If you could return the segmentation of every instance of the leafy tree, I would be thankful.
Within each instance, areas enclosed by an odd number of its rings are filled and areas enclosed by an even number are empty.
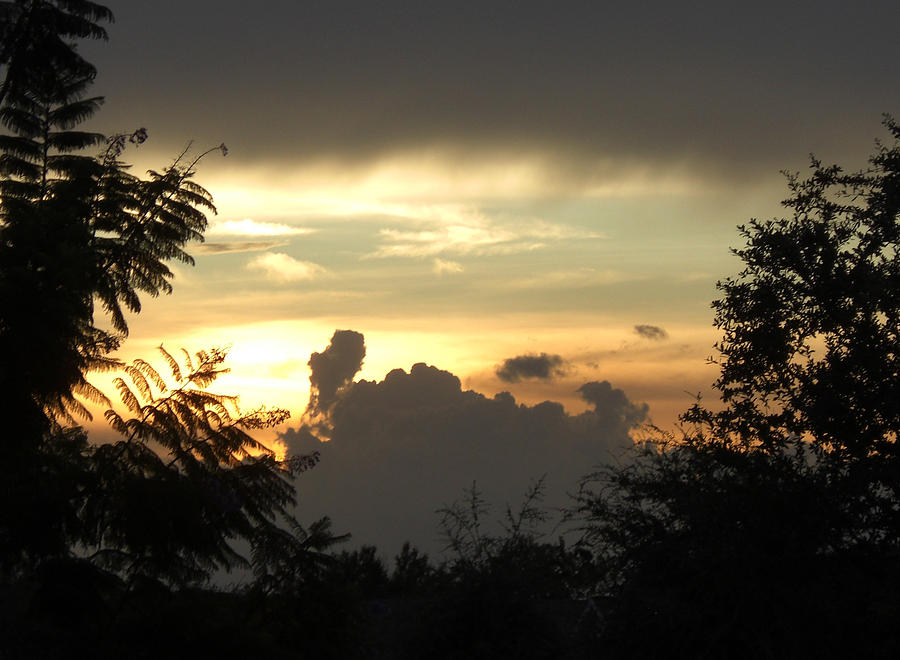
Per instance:
[[[439,573],[430,563],[428,555],[411,546],[409,542],[405,542],[400,551],[395,557],[393,570],[390,576],[390,591],[395,594],[405,596],[420,595],[435,587],[440,578]]]
[[[747,244],[734,252],[746,264],[741,274],[718,283],[722,298],[714,303],[715,326],[724,332],[719,345],[721,373],[716,385],[726,409],[716,415],[696,407],[686,416],[689,421],[708,422],[737,438],[771,447],[783,445],[786,437],[803,436],[824,450],[846,458],[895,453],[900,421],[900,274],[900,126],[889,117],[884,121],[894,143],[879,144],[868,171],[850,173],[812,159],[812,174],[805,180],[794,174],[787,176],[791,197],[783,204],[792,211],[791,217],[764,222],[754,220],[739,229]]]
[[[84,434],[71,428],[75,414],[90,416],[78,396],[97,403],[108,403],[106,397],[86,380],[90,370],[115,368],[119,362],[111,355],[127,332],[124,311],[140,311],[140,294],[171,293],[171,271],[165,263],[172,258],[193,263],[183,248],[189,240],[201,240],[208,212],[215,212],[209,193],[191,181],[198,160],[181,155],[172,165],[143,179],[130,174],[120,158],[127,144],[141,144],[147,135],[143,129],[109,138],[77,128],[99,108],[102,98],[86,94],[96,72],[69,43],[72,38],[106,38],[99,22],[111,20],[111,12],[101,5],[80,0],[19,0],[0,4],[0,64],[5,65],[0,108],[0,121],[10,133],[0,136],[0,413],[4,419],[2,480],[4,485],[0,563],[9,568],[23,559],[64,553],[79,505],[88,451]],[[98,303],[111,328],[96,317]],[[23,511],[22,502],[34,503]],[[99,148],[99,155],[84,153]]]
[[[324,517],[312,523],[307,529],[291,518],[286,527],[264,526],[257,529],[252,537],[252,563],[255,577],[254,588],[264,593],[276,593],[284,595],[294,595],[302,591],[303,587],[310,582],[323,579],[336,563],[335,557],[328,552],[333,546],[348,541],[351,534],[333,534],[331,519]]]
[[[4,102],[8,93],[17,87],[30,87],[35,76],[43,76],[50,72],[58,72],[65,76],[94,78],[95,68],[80,56],[72,44],[71,39],[107,39],[107,32],[98,22],[112,21],[112,12],[106,7],[87,0],[13,0],[0,2],[0,66],[5,66],[6,70],[0,91],[0,105]]]
[[[451,560],[440,568],[440,579],[432,579],[432,593],[439,597],[423,609],[421,622],[409,641],[409,657],[416,657],[416,649],[428,648],[431,657],[466,657],[477,658],[500,657],[536,658],[566,657],[575,644],[571,634],[577,626],[554,615],[550,603],[569,600],[579,590],[572,580],[577,574],[570,569],[579,562],[579,553],[567,547],[561,538],[557,544],[543,542],[548,514],[541,506],[543,478],[530,486],[518,508],[507,506],[499,523],[499,534],[488,530],[490,508],[474,483],[464,497],[438,511]]]
[[[7,131],[0,138],[0,415],[4,420],[0,474],[0,653],[3,657],[141,656],[195,657],[211,653],[298,657],[292,642],[313,628],[319,637],[299,655],[345,657],[347,628],[355,613],[340,590],[325,588],[324,567],[335,561],[324,550],[344,538],[331,533],[327,518],[304,529],[288,512],[295,500],[292,477],[316,464],[317,455],[283,459],[251,435],[283,421],[289,413],[279,409],[239,410],[236,398],[209,390],[224,368],[225,351],[216,349],[176,357],[160,348],[171,377],[141,359],[123,367],[113,354],[128,333],[127,314],[141,312],[141,296],[172,292],[170,260],[193,264],[186,244],[203,238],[208,214],[216,212],[210,193],[192,181],[199,160],[224,145],[192,157],[186,149],[168,167],[136,177],[122,158],[127,147],[140,145],[147,137],[145,129],[109,137],[79,129],[99,108],[103,98],[88,94],[96,70],[77,53],[72,40],[107,37],[100,24],[113,18],[107,7],[83,0],[16,0],[0,3],[0,67],[4,68],[0,98],[0,121]],[[226,594],[196,589],[216,570],[252,565],[258,579],[254,589]],[[120,439],[100,446],[91,443],[75,416],[90,417],[84,400],[109,407],[106,418]],[[120,367],[126,372],[114,382],[127,412],[115,412],[106,396],[87,381],[90,371]],[[275,638],[267,627],[272,619],[286,626],[287,638]],[[135,649],[135,638],[155,639]],[[252,562],[240,553],[249,546]]]
[[[897,383],[900,340],[900,128],[889,117],[885,122],[893,142],[879,145],[867,171],[848,173],[813,159],[810,177],[788,176],[790,217],[740,227],[747,246],[735,251],[746,266],[738,276],[720,281],[715,324],[724,333],[719,345],[721,373],[715,384],[723,405],[714,411],[698,403],[684,414],[680,435],[652,430],[629,464],[607,467],[586,479],[577,504],[586,535],[611,570],[597,591],[612,598],[598,641],[611,657],[843,657],[850,646],[858,656],[893,657],[900,647],[892,617],[900,584],[900,505],[897,433],[900,428]]]
[[[1,64],[6,66],[0,105],[0,121],[9,132],[0,138],[0,412],[6,424],[2,440],[6,459],[0,468],[5,497],[0,508],[0,565],[9,575],[53,557],[71,557],[76,547],[94,563],[131,580],[141,576],[180,585],[204,579],[213,570],[247,564],[232,545],[239,538],[251,543],[276,534],[276,524],[295,524],[286,511],[295,498],[291,476],[315,464],[315,457],[280,460],[249,433],[282,422],[289,414],[283,410],[238,411],[235,398],[212,393],[208,388],[224,370],[225,351],[202,351],[180,362],[163,350],[174,383],[168,383],[150,363],[136,360],[115,383],[131,418],[109,410],[106,418],[122,439],[95,447],[75,424],[75,415],[90,417],[82,399],[109,405],[107,397],[87,381],[88,372],[120,366],[112,353],[128,333],[126,313],[141,311],[141,296],[172,292],[170,260],[193,264],[185,245],[203,238],[208,213],[216,212],[211,195],[191,179],[201,158],[224,145],[190,158],[186,149],[172,164],[141,179],[121,160],[126,147],[144,142],[146,130],[108,137],[78,128],[99,109],[103,98],[87,95],[96,70],[69,43],[74,38],[106,38],[100,22],[112,20],[108,8],[82,0],[19,0],[0,4]]]
[[[279,461],[272,450],[250,436],[248,431],[274,426],[288,418],[287,410],[262,408],[242,414],[234,397],[211,393],[207,387],[223,372],[224,350],[199,351],[194,359],[185,351],[183,365],[160,347],[175,381],[171,388],[152,365],[140,359],[125,369],[131,384],[118,377],[115,384],[132,417],[126,419],[110,408],[105,415],[113,428],[120,433],[123,439],[92,449],[92,482],[83,494],[81,542],[92,551],[91,559],[125,576],[142,575],[184,585],[204,579],[212,569],[249,565],[234,549],[233,541],[241,538],[251,541],[263,533],[274,534],[273,528],[289,516],[287,508],[294,500],[292,476],[316,464],[316,455]]]

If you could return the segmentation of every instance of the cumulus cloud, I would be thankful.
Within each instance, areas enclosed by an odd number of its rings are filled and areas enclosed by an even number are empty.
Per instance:
[[[349,385],[357,372],[361,369],[366,351],[363,334],[350,330],[335,330],[328,347],[324,351],[312,353],[308,365],[311,371],[310,378],[311,393],[306,413],[312,417],[319,418],[328,414],[335,402],[339,391]]]
[[[543,353],[539,355],[531,354],[518,356],[506,359],[502,365],[496,369],[496,374],[503,382],[514,383],[526,379],[550,380],[554,377],[564,375],[567,371],[567,363],[561,356]]]
[[[331,515],[338,529],[351,531],[357,543],[375,543],[386,553],[395,552],[406,539],[431,552],[442,550],[436,510],[460,497],[463,489],[474,482],[497,507],[518,502],[531,481],[546,474],[548,508],[566,505],[567,493],[575,490],[578,479],[631,444],[629,432],[646,417],[648,407],[631,402],[623,392],[604,381],[585,384],[581,393],[592,409],[577,415],[568,414],[560,403],[548,401],[532,406],[519,403],[507,391],[492,397],[463,388],[455,374],[422,363],[389,372],[382,381],[347,381],[347,377],[357,365],[362,336],[348,337],[356,352],[340,361],[345,364],[327,390],[334,393],[324,421],[331,440],[320,442],[318,429],[306,424],[280,435],[293,455],[319,451],[322,459],[318,466],[297,480],[301,518]],[[322,371],[316,364],[315,408],[324,409]]]
[[[304,235],[316,231],[308,228],[295,227],[280,223],[257,221],[250,218],[245,218],[241,220],[232,220],[212,223],[209,229],[211,235],[262,236]]]
[[[269,252],[255,258],[248,263],[247,267],[250,269],[263,271],[268,279],[278,282],[289,282],[315,279],[325,273],[325,269],[315,263],[297,260],[284,253]]]
[[[664,340],[668,338],[668,333],[661,327],[652,325],[640,324],[634,326],[634,332],[646,339],[658,341]]]

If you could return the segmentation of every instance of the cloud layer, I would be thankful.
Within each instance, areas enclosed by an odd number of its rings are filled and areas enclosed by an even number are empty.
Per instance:
[[[292,454],[321,451],[322,463],[298,480],[301,518],[330,514],[339,530],[351,530],[357,543],[376,543],[388,553],[393,552],[407,539],[430,551],[441,550],[436,510],[459,497],[474,480],[497,507],[518,502],[530,482],[547,474],[548,507],[564,506],[578,479],[631,444],[629,431],[646,418],[647,406],[631,403],[625,393],[604,381],[584,384],[579,393],[592,409],[578,415],[568,414],[560,403],[548,401],[532,406],[520,404],[506,391],[493,397],[462,389],[460,380],[451,373],[419,362],[408,371],[396,368],[379,381],[347,381],[348,370],[358,363],[362,337],[356,333],[342,336],[352,348],[340,359],[341,369],[321,356],[333,355],[335,343],[309,361],[313,370],[310,409],[324,411],[331,441],[319,442],[317,426],[307,423],[280,435]]]
[[[740,179],[750,168],[776,171],[823,143],[845,147],[874,136],[880,111],[897,111],[895,82],[900,72],[895,27],[900,21],[900,8],[893,0],[876,0],[851,6],[835,0],[743,3],[569,3],[552,7],[542,3],[448,3],[362,2],[320,3],[270,2],[266,16],[249,14],[244,3],[229,0],[161,1],[153,3],[119,3],[109,47],[91,44],[86,48],[101,72],[104,90],[114,90],[123,125],[140,122],[178,143],[187,137],[226,139],[234,154],[259,159],[335,158],[347,162],[371,159],[377,154],[439,148],[449,145],[476,153],[555,153],[565,176],[578,177],[599,159],[677,165],[691,158],[711,165],[706,171]],[[173,113],[170,93],[179,96],[178,113]],[[159,46],[159,34],[166,34],[166,48]]]

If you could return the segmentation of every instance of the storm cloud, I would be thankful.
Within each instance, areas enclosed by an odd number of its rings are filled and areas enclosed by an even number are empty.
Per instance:
[[[298,478],[299,514],[304,519],[322,515],[332,516],[337,529],[352,532],[356,543],[376,543],[387,553],[395,552],[406,539],[432,552],[442,550],[436,510],[457,499],[474,480],[490,502],[498,507],[518,503],[529,484],[546,473],[547,507],[565,506],[580,477],[622,452],[631,442],[629,431],[645,420],[648,407],[631,402],[623,392],[605,381],[583,384],[581,394],[592,408],[575,416],[551,400],[532,406],[519,403],[506,391],[491,397],[465,389],[454,374],[420,362],[408,370],[394,369],[380,381],[358,381],[339,389],[327,416],[329,442],[321,442],[308,424],[280,435],[292,455],[320,451],[320,465]]]
[[[653,163],[676,167],[689,159],[710,165],[705,172],[739,177],[750,169],[768,173],[823,145],[856,148],[861,138],[870,141],[881,111],[896,112],[896,85],[900,69],[895,28],[900,20],[900,4],[890,0],[849,5],[842,1],[673,4],[669,3],[431,3],[381,2],[301,3],[273,0],[264,11],[248,12],[244,2],[159,0],[153,3],[118,3],[109,45],[86,44],[85,49],[101,71],[97,93],[115,93],[116,103],[104,112],[113,124],[149,126],[166,153],[189,137],[214,144],[223,139],[243,159],[359,162],[386,153],[452,145],[461,153],[548,153],[564,179],[589,176],[604,161],[617,168]],[[179,96],[178,113],[172,113],[171,96],[153,92],[163,88]],[[159,34],[166,34],[166,48],[159,47]]]
[[[557,376],[566,375],[566,361],[559,355],[552,355],[545,353],[540,353],[539,355],[533,354],[522,355],[506,359],[501,366],[497,368],[495,373],[500,380],[509,383],[514,383],[526,379],[550,380]]]

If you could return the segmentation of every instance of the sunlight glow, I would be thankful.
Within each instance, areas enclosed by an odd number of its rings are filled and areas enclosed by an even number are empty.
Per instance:
[[[502,154],[490,156],[436,150],[383,157],[374,162],[353,164],[323,161],[290,166],[243,167],[238,171],[221,170],[208,176],[208,185],[221,209],[227,209],[229,214],[248,216],[260,215],[299,218],[381,216],[425,220],[442,216],[447,220],[474,204],[503,199],[535,200],[565,196],[573,198],[604,198],[682,196],[710,192],[710,182],[696,180],[685,171],[657,171],[612,160],[598,162],[576,172],[542,156],[533,154]]]

